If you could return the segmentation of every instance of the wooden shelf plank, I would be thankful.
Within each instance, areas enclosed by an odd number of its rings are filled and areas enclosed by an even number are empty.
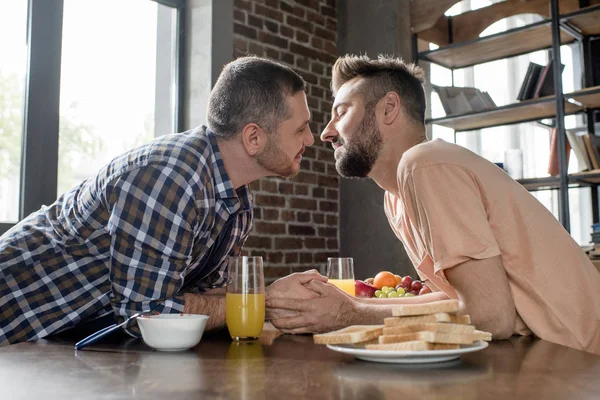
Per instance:
[[[567,22],[581,31],[584,36],[596,35],[600,35],[600,5],[593,5],[561,17],[561,22]]]
[[[582,104],[586,108],[600,108],[600,86],[595,86],[570,93],[564,95],[566,96],[564,97],[572,99]]]
[[[543,190],[558,189],[559,185],[559,177],[549,176],[548,177],[536,178],[528,178],[516,180],[529,191]]]
[[[552,41],[550,21],[543,21],[538,23],[473,40],[444,46],[436,50],[420,53],[419,58],[433,62],[449,68],[460,68],[527,53],[551,47]],[[571,43],[575,39],[565,32],[561,30],[561,43]]]
[[[556,105],[554,96],[549,96],[539,99],[529,100],[496,108],[491,110],[480,112],[447,117],[429,120],[426,123],[436,124],[459,131],[465,131],[479,129],[501,125],[506,125],[531,121],[554,117],[556,113]],[[583,110],[583,107],[569,102],[565,102],[565,114],[572,114]]]
[[[594,170],[590,171],[586,171],[569,175],[569,181],[575,183],[594,185],[600,184],[600,170]]]

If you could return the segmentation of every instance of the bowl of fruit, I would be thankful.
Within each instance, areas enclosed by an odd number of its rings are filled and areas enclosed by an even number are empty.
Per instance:
[[[362,280],[355,280],[355,289],[357,297],[374,298],[386,298],[411,297],[431,293],[431,289],[422,281],[414,279],[408,275],[403,277],[388,271],[380,271],[375,277]]]

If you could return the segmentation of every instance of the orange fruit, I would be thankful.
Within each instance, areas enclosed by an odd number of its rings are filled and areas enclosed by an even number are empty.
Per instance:
[[[377,274],[374,278],[373,282],[373,286],[378,287],[376,288],[380,289],[385,286],[390,287],[395,287],[396,285],[396,280],[395,275],[388,271],[382,271]]]
[[[400,275],[396,275],[396,273],[394,276],[396,280],[396,285],[394,286],[400,285],[402,281],[402,277]]]

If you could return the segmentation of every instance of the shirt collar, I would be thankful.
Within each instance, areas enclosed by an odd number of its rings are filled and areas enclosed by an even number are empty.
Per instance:
[[[241,207],[245,211],[250,209],[251,194],[248,185],[244,185],[235,190],[224,165],[220,150],[218,146],[215,134],[207,127],[204,127],[206,137],[208,138],[212,154],[211,160],[213,165],[213,180],[215,195],[216,198],[222,200],[231,214],[236,213]]]

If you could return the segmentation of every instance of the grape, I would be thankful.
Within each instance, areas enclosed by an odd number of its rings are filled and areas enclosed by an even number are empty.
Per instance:
[[[381,289],[381,290],[383,293],[387,293],[391,290],[393,289],[387,286],[383,286]]]
[[[411,291],[414,291],[419,292],[423,286],[421,281],[416,280],[412,282],[411,287]]]
[[[402,296],[403,295],[406,293],[405,289],[401,287],[398,287],[396,291],[398,295]]]
[[[380,297],[381,293],[382,294],[384,293],[380,290],[376,290],[374,293],[375,298],[376,297]]]
[[[395,291],[391,291],[387,294],[388,298],[392,298],[399,297],[399,294]]]
[[[389,296],[385,293],[382,293],[377,296],[379,298],[386,298]]]
[[[430,288],[426,286],[422,286],[424,287],[419,291],[419,295],[427,294],[432,292]]]
[[[414,297],[415,295],[411,293],[407,293],[402,297]]]
[[[401,282],[401,286],[405,288],[410,288],[412,283],[412,279],[411,277],[407,275],[408,276],[403,277]]]

